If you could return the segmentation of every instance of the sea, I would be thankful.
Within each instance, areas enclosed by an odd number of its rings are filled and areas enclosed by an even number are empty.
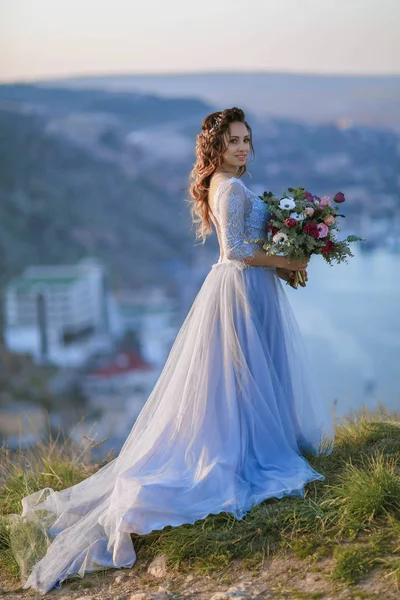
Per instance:
[[[375,409],[381,406],[400,412],[400,254],[381,250],[363,252],[352,243],[351,249],[354,255],[345,263],[328,265],[321,256],[312,256],[308,266],[308,281],[306,287],[295,290],[285,285],[287,295],[303,335],[312,368],[324,401],[335,410],[339,418],[363,407]]]

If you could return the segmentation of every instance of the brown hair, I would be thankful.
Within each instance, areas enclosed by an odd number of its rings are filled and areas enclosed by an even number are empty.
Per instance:
[[[189,177],[189,201],[192,221],[196,226],[196,239],[201,239],[203,244],[212,230],[208,201],[208,194],[211,177],[217,168],[221,167],[223,162],[223,155],[227,149],[224,138],[225,133],[229,132],[230,124],[234,122],[243,122],[248,129],[250,138],[250,146],[253,158],[255,154],[252,142],[252,130],[245,118],[244,110],[234,107],[222,111],[214,112],[205,117],[202,122],[202,131],[197,136],[195,150],[196,160]],[[243,165],[238,168],[238,178],[247,171],[247,166]]]

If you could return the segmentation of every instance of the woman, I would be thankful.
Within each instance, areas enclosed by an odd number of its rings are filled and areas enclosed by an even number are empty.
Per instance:
[[[252,145],[250,127],[242,110],[234,108],[206,116],[196,142],[196,156],[190,188],[193,220],[198,224],[198,235],[204,239],[214,223],[220,246],[220,257],[207,276],[177,336],[160,377],[134,425],[117,458],[84,481],[60,492],[47,489],[23,498],[23,514],[12,518],[35,522],[51,542],[44,557],[35,564],[25,585],[44,593],[71,576],[109,567],[132,567],[136,557],[130,534],[145,534],[165,527],[194,522],[212,513],[230,512],[240,519],[255,505],[268,498],[289,495],[303,496],[306,482],[324,477],[313,469],[301,454],[302,450],[319,451],[325,441],[332,438],[332,423],[316,387],[302,339],[279,277],[287,278],[290,271],[307,269],[307,261],[288,260],[281,256],[267,256],[254,239],[265,236],[267,213],[262,202],[241,180]]]

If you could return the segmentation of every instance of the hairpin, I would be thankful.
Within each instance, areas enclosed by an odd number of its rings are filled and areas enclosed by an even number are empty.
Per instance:
[[[217,131],[220,124],[222,120],[222,115],[221,115],[217,117],[216,118],[214,125],[209,129],[211,130],[203,132],[204,137],[208,137],[212,134]]]

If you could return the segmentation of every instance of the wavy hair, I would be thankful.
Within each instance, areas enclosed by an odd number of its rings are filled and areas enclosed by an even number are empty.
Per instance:
[[[202,131],[197,135],[195,149],[196,160],[189,176],[189,197],[187,201],[190,205],[191,219],[196,228],[196,239],[201,239],[203,245],[207,237],[212,231],[208,200],[208,195],[211,177],[216,170],[223,165],[223,155],[227,149],[225,135],[228,131],[232,122],[243,122],[248,130],[250,138],[250,147],[253,158],[255,154],[252,141],[252,129],[246,120],[244,111],[236,107],[208,114],[202,121]],[[247,166],[243,165],[238,168],[238,178],[247,171]]]

